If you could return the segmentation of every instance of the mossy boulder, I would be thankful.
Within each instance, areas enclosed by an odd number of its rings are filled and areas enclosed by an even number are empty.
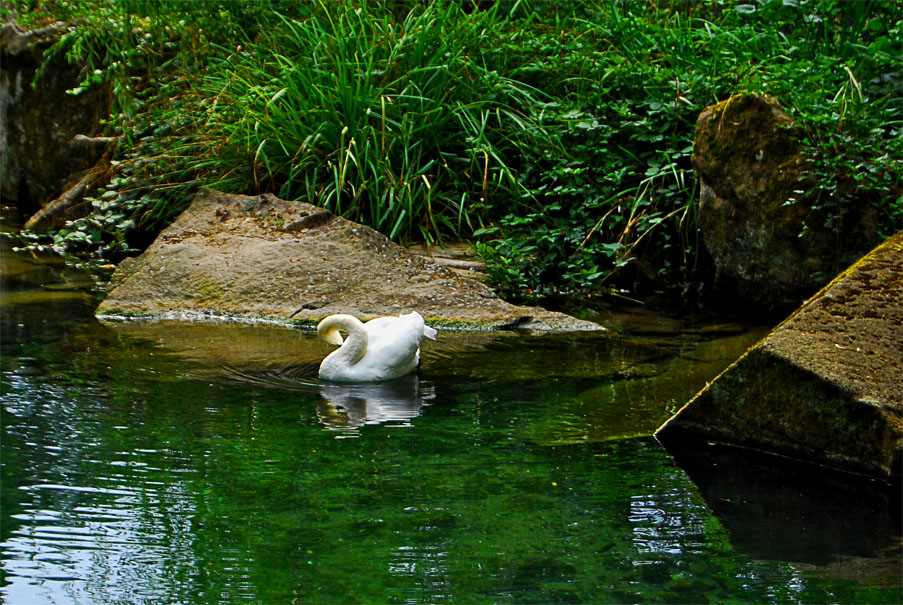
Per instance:
[[[830,283],[707,386],[655,433],[667,445],[695,438],[725,442],[886,479],[900,480],[903,457],[903,232],[897,233]]]
[[[825,210],[813,210],[811,170],[801,148],[802,130],[776,100],[764,95],[740,94],[705,109],[697,119],[693,159],[700,181],[698,220],[703,240],[715,264],[717,289],[731,298],[774,309],[794,308],[877,243],[874,210],[864,199],[859,208],[843,208],[845,221],[830,220]]]
[[[514,306],[498,298],[486,284],[462,276],[429,259],[414,255],[368,227],[341,218],[307,203],[282,200],[271,195],[255,196],[233,195],[202,189],[185,212],[139,257],[121,263],[113,277],[113,287],[98,309],[98,316],[255,321],[275,323],[314,323],[333,313],[348,313],[364,319],[418,310],[430,324],[466,329],[521,328],[558,331],[603,330],[602,326],[541,308]]]

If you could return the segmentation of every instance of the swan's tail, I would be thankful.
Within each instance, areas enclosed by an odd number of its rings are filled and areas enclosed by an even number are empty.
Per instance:
[[[398,317],[405,318],[414,318],[419,324],[423,326],[422,336],[432,340],[436,340],[437,331],[433,328],[426,325],[421,315],[416,311],[409,312],[411,313],[401,315]]]

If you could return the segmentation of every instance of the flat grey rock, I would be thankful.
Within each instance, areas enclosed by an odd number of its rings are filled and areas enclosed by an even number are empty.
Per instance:
[[[314,323],[333,313],[349,313],[363,320],[417,310],[430,324],[470,330],[517,328],[552,331],[603,330],[603,326],[537,307],[520,307],[500,300],[486,284],[462,276],[429,259],[413,255],[374,230],[333,215],[308,203],[284,201],[271,195],[252,197],[205,190],[199,192],[188,209],[139,257],[122,262],[113,277],[113,287],[98,308],[97,316],[111,318],[211,319],[281,323]]]

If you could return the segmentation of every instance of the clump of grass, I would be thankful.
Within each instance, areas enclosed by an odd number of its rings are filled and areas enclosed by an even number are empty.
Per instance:
[[[518,184],[508,160],[520,134],[534,126],[521,108],[544,96],[537,90],[486,68],[479,54],[490,30],[501,26],[497,10],[465,15],[456,4],[434,3],[416,5],[398,22],[381,6],[321,3],[307,19],[283,19],[258,41],[244,40],[237,47],[225,50],[203,85],[203,95],[209,99],[206,127],[210,142],[219,146],[219,157],[230,169],[217,184],[227,189],[269,191],[287,199],[303,199],[376,228],[395,240],[432,239],[471,232],[495,195],[517,200]]]

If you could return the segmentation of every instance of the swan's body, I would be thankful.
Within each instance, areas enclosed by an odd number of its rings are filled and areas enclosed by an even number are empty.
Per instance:
[[[416,369],[419,362],[421,341],[423,337],[434,339],[437,331],[427,325],[417,311],[395,317],[381,317],[363,323],[353,316],[344,314],[332,315],[322,320],[317,327],[318,335],[331,344],[340,344],[340,348],[326,357],[320,365],[319,372],[320,379],[336,382],[376,382],[400,377],[410,373]],[[340,332],[344,332],[348,337],[343,340]]]

